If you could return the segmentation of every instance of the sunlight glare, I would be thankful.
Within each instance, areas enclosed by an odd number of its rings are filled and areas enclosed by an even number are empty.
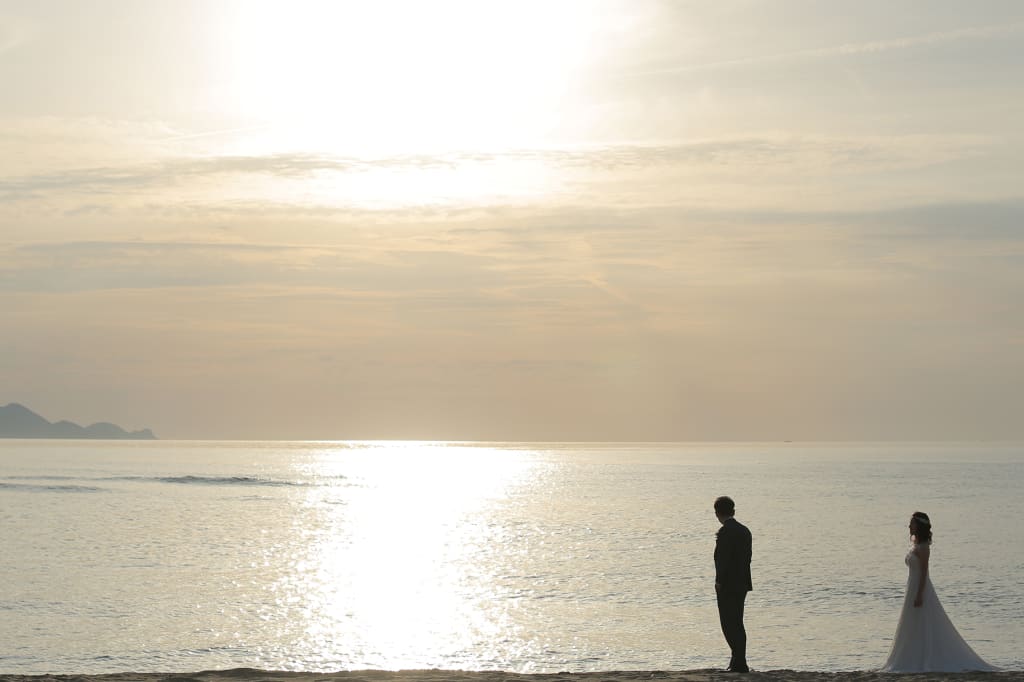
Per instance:
[[[592,59],[594,4],[524,0],[513,3],[477,2],[473,0],[343,2],[312,0],[285,3],[266,1],[240,3],[230,21],[231,44],[224,47],[227,72],[220,98],[224,106],[273,125],[271,134],[279,145],[331,153],[385,153],[509,146],[533,142],[553,124],[554,113],[571,104],[571,86]]]
[[[531,476],[537,461],[528,453],[512,453],[479,446],[392,442],[370,445],[356,457],[326,450],[314,465],[322,477],[345,485],[348,502],[326,518],[320,531],[312,536],[303,564],[307,570],[288,578],[300,581],[287,589],[302,600],[308,639],[329,657],[332,647],[344,647],[344,655],[360,656],[361,665],[397,669],[416,663],[411,653],[403,657],[413,643],[442,657],[485,644],[505,626],[479,606],[493,600],[493,581],[485,576],[487,563],[480,555],[493,551],[492,519],[516,488]],[[332,495],[329,489],[313,488],[312,496]],[[312,507],[322,507],[323,498],[310,499]]]

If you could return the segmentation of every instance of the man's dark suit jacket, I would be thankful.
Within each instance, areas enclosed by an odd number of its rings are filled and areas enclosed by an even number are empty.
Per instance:
[[[720,585],[722,590],[733,592],[744,592],[752,590],[750,566],[752,554],[752,538],[750,530],[731,517],[726,520],[717,533],[716,545],[714,555],[716,571],[716,583]]]

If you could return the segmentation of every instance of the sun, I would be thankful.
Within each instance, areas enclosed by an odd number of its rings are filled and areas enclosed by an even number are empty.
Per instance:
[[[599,4],[590,0],[489,2],[477,0],[370,0],[355,2],[322,0],[264,1],[239,2],[225,19],[217,102],[251,123],[264,124],[263,143],[276,147],[328,153],[361,154],[427,153],[447,150],[498,149],[537,144],[573,104],[574,88],[595,60]]]

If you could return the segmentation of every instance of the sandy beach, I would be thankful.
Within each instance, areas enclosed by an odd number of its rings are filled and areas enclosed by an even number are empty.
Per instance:
[[[0,675],[0,682],[306,682],[636,682],[650,680],[670,682],[723,682],[741,679],[751,682],[891,682],[898,677],[924,682],[983,680],[990,682],[1024,682],[1024,670],[993,673],[927,673],[897,676],[868,671],[830,673],[786,670],[755,671],[745,676],[714,670],[666,671],[622,671],[575,673],[525,674],[496,671],[481,672],[436,670],[377,671],[354,671],[326,673],[283,672],[242,668],[229,670],[188,673],[123,673],[99,675]]]

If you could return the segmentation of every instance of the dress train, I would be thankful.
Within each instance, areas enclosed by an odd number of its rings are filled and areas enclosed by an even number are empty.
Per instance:
[[[914,552],[912,547],[905,560],[909,570],[905,599],[889,656],[881,671],[905,673],[922,672],[946,672],[993,671],[998,670],[976,654],[959,633],[945,612],[930,580],[927,575],[922,606],[913,607],[920,580],[920,560]]]

